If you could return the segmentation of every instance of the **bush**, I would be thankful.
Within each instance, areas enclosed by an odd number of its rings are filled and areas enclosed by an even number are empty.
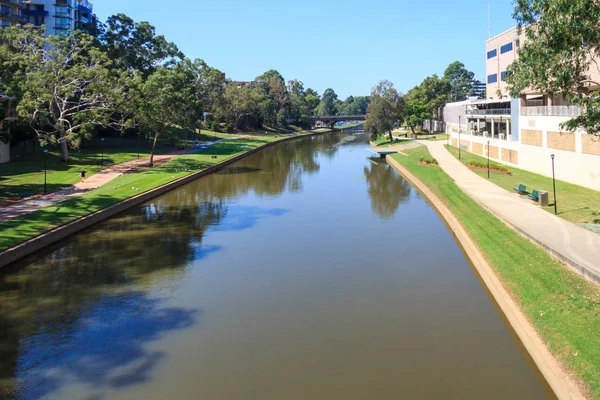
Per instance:
[[[487,165],[488,166],[486,162],[474,161],[469,161],[466,165],[471,166],[477,168],[487,168]],[[490,169],[492,169],[505,172],[510,172],[509,169],[502,165],[497,164],[495,163],[491,163],[490,165]]]
[[[225,125],[225,130],[228,134],[229,133],[233,132],[233,124],[229,122],[228,121]]]
[[[430,165],[438,165],[438,161],[434,158],[431,158],[423,156],[424,157],[421,157],[419,161],[422,163],[424,163]]]
[[[210,130],[214,132],[219,132],[220,128],[220,123],[218,120],[214,119],[208,123],[208,125]]]

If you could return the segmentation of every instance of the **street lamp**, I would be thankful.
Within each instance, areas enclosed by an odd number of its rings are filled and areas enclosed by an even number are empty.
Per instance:
[[[555,170],[554,163],[555,155],[553,154],[551,154],[552,164],[553,183],[554,201],[554,207],[555,215],[557,215],[557,206],[556,193],[555,174]]]
[[[46,149],[43,150],[44,154],[44,194],[48,193],[47,192],[47,158],[48,150]]]
[[[490,142],[488,139],[487,143],[488,147],[487,151],[488,161],[488,180],[490,177]]]
[[[139,160],[140,156],[140,131],[138,131],[137,140],[137,151],[138,153],[137,157]]]
[[[104,160],[103,162],[104,154],[104,138],[101,138],[101,164],[103,167]]]
[[[461,158],[461,140],[460,136],[461,132],[461,117],[459,114],[459,123],[458,140],[459,158],[460,160]]]

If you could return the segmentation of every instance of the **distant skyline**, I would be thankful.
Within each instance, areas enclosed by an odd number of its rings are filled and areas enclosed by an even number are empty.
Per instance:
[[[452,2],[444,0],[415,1],[403,0],[373,0],[368,2],[355,0],[307,0],[300,2],[225,0],[214,2],[182,0],[172,3],[142,0],[94,0],[94,10],[102,22],[112,14],[124,13],[137,21],[147,21],[156,27],[157,32],[176,44],[190,58],[200,58],[226,73],[228,78],[239,80],[250,80],[270,69],[277,69],[286,80],[297,79],[322,94],[326,88],[332,87],[342,100],[350,95],[366,95],[377,82],[384,79],[392,81],[399,90],[405,92],[432,74],[442,75],[447,64],[459,60],[481,80],[485,80],[485,42],[488,38],[488,3],[491,9],[492,20],[491,35],[495,36],[517,24],[512,18],[513,9],[512,0],[467,0]]]

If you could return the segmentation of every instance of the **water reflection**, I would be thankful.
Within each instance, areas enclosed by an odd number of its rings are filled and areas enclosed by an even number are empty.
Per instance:
[[[153,340],[162,332],[189,327],[196,323],[197,309],[176,309],[165,307],[162,300],[147,297],[147,290],[158,281],[167,280],[173,284],[181,280],[188,264],[222,250],[220,246],[205,246],[202,241],[209,228],[220,231],[250,229],[264,218],[277,218],[288,212],[280,208],[270,209],[236,204],[231,201],[250,192],[260,196],[277,197],[284,191],[301,192],[303,187],[302,177],[320,172],[318,156],[334,157],[338,150],[340,135],[327,135],[275,146],[251,156],[220,172],[196,181],[158,198],[135,210],[111,219],[48,250],[44,254],[32,257],[0,274],[0,398],[36,398],[54,393],[70,380],[85,383],[97,388],[125,386],[143,382],[163,356],[159,353],[146,353],[141,346]]]
[[[400,204],[407,201],[411,192],[411,186],[404,178],[391,169],[383,159],[371,159],[371,163],[364,167],[364,172],[368,186],[368,191],[371,201],[372,210],[383,219],[391,219],[397,211]]]

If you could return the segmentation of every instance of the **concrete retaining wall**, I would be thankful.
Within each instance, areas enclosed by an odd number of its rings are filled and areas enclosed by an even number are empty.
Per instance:
[[[116,204],[46,232],[0,253],[0,268],[4,267],[22,258],[99,222],[109,218],[130,208],[138,205],[188,183],[203,176],[216,172],[237,161],[271,146],[296,139],[321,135],[325,133],[331,133],[331,131],[326,132],[317,132],[305,135],[289,137],[284,139],[262,145],[256,148],[228,159],[203,170],[196,172],[145,192],[122,201]]]

